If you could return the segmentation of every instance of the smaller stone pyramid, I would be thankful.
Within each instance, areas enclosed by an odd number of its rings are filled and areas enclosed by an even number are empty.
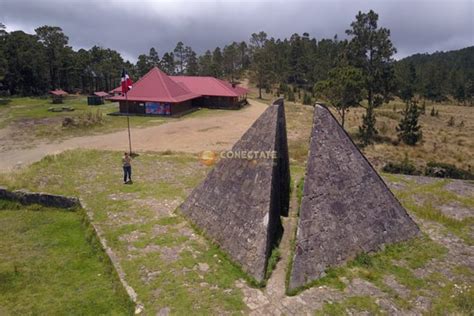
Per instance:
[[[327,108],[316,104],[315,109],[309,153],[297,232],[295,251],[289,283],[289,289],[295,289],[321,277],[327,268],[339,265],[361,253],[377,250],[381,245],[406,240],[418,234],[420,230],[380,177]]]
[[[222,158],[199,186],[195,188],[188,198],[181,206],[182,212],[210,238],[215,242],[250,275],[257,281],[263,281],[265,277],[267,261],[272,248],[282,230],[280,215],[287,215],[289,203],[289,177],[288,154],[285,117],[283,101],[281,98],[265,110],[249,129],[233,147],[230,153],[237,155],[245,153],[257,153],[274,152],[276,157],[261,157],[256,159],[240,158]]]

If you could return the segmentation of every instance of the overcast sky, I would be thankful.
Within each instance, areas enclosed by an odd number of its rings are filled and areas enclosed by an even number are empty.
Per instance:
[[[125,58],[135,61],[137,56],[142,53],[147,53],[150,47],[155,47],[161,56],[164,52],[172,50],[178,41],[182,41],[199,53],[235,41],[248,40],[251,33],[263,30],[275,38],[289,37],[291,34],[307,32],[317,39],[332,37],[336,34],[341,38],[359,10],[364,11],[372,9],[379,13],[379,25],[390,28],[393,42],[398,50],[397,58],[417,53],[451,50],[474,45],[474,0],[336,0],[328,1],[312,0],[274,1],[264,0],[216,1],[204,0],[197,1],[185,0],[161,1],[101,0],[96,1],[84,0],[0,0],[0,21],[6,25],[8,31],[20,29],[33,34],[36,27],[44,25],[60,26],[69,37],[69,44],[76,48],[88,48],[97,45],[118,50]]]

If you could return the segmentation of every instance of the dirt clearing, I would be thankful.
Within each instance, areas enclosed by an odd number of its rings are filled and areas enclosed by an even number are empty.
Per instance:
[[[167,150],[196,153],[206,150],[220,150],[229,149],[242,135],[265,109],[267,105],[250,99],[250,105],[240,111],[228,111],[202,117],[198,116],[175,121],[171,120],[167,123],[157,126],[138,129],[131,128],[133,150],[138,152],[149,151],[163,151]],[[0,172],[7,172],[12,169],[28,165],[50,154],[56,154],[69,149],[81,148],[117,150],[128,151],[128,140],[127,129],[121,131],[100,135],[77,137],[54,143],[41,142],[28,149],[12,149],[0,150]]]

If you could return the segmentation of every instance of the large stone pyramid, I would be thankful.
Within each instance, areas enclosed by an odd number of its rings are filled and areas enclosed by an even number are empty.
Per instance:
[[[281,226],[280,215],[287,215],[289,200],[289,177],[288,154],[284,108],[282,98],[266,109],[237,143],[233,147],[231,152],[235,155],[252,152],[276,152],[276,157],[263,157],[255,159],[241,158],[222,158],[201,184],[195,189],[181,206],[182,212],[208,236],[220,246],[235,261],[240,264],[242,269],[258,281],[264,280],[266,271],[267,260],[273,246],[281,232]]]
[[[296,244],[289,284],[289,289],[299,288],[316,279],[320,278],[328,267],[339,265],[362,252],[374,251],[384,244],[402,241],[419,234],[419,229],[373,168],[352,141],[327,108],[316,104],[315,109],[307,168],[297,230]]]

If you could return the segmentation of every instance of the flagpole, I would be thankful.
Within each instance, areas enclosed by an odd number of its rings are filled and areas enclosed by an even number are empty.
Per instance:
[[[131,137],[130,129],[129,112],[128,96],[126,95],[128,94],[126,91],[125,96],[126,100],[127,116],[128,133],[129,145],[129,149],[130,157],[132,154]]]

